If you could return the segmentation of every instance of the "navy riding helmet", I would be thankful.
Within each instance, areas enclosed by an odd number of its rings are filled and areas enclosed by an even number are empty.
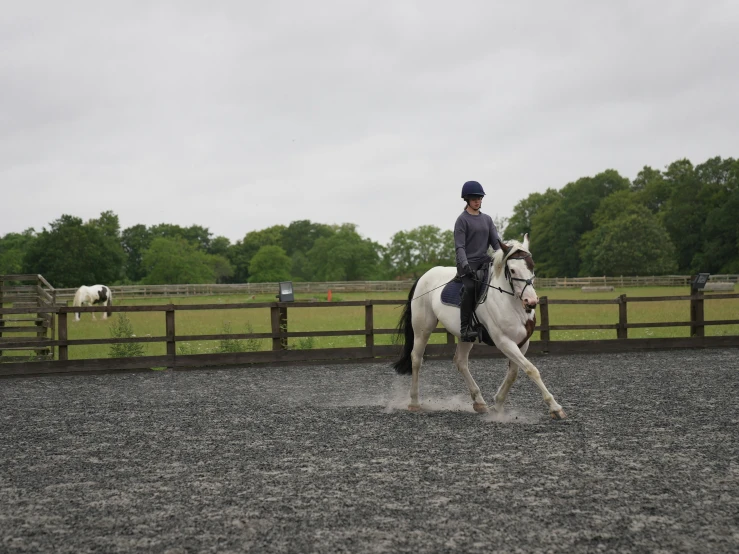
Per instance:
[[[468,196],[477,196],[484,197],[485,193],[482,186],[479,182],[475,181],[468,181],[463,184],[461,196],[464,200]]]

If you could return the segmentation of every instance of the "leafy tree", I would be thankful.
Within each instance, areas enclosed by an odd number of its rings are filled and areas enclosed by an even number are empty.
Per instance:
[[[127,279],[132,282],[139,282],[145,277],[146,273],[143,264],[143,253],[150,247],[153,237],[151,233],[144,224],[138,224],[137,225],[124,229],[121,235],[121,244],[126,255],[125,270],[125,274]]]
[[[584,234],[582,238],[582,275],[588,275],[632,276],[637,275],[661,275],[676,272],[675,250],[668,234],[653,213],[643,206],[632,204],[626,212],[613,219],[603,217],[600,224],[595,229]]]
[[[614,170],[609,169],[592,177],[585,177],[567,185],[562,189],[560,198],[538,209],[532,220],[532,251],[541,276],[578,276],[580,267],[579,241],[583,234],[593,229],[592,217],[603,199],[615,192],[628,189],[630,185],[629,181],[621,176]]]
[[[660,171],[645,165],[631,184],[631,190],[634,194],[637,201],[645,206],[655,214],[660,212],[671,195],[671,188],[669,183]]]
[[[199,249],[191,243],[181,237],[169,238],[158,237],[153,240],[150,247],[143,253],[143,267],[146,275],[142,281],[145,284],[195,284],[214,283],[216,279],[212,257]]]
[[[607,223],[618,218],[627,213],[636,213],[643,214],[643,210],[639,209],[645,206],[640,204],[636,195],[628,190],[622,190],[607,197],[603,200],[591,218],[594,226],[596,227]]]
[[[234,274],[232,278],[232,282],[247,282],[250,275],[249,270],[249,265],[253,256],[257,253],[260,248],[264,246],[271,245],[280,246],[282,243],[282,238],[285,227],[281,225],[277,225],[261,230],[247,233],[244,238],[231,247],[228,252],[228,257],[234,270]]]
[[[105,211],[101,213],[99,218],[90,220],[87,224],[100,230],[104,236],[117,241],[120,240],[121,229],[118,216],[113,211]]]
[[[430,268],[438,265],[453,266],[455,262],[455,253],[453,232],[449,230],[442,231],[438,226],[426,225],[407,231],[400,231],[394,235],[385,251],[385,259],[393,276],[409,276],[418,277]]]
[[[207,251],[210,254],[223,256],[227,256],[229,249],[231,246],[230,240],[226,237],[222,236],[217,236],[211,241]]]
[[[209,251],[212,233],[207,228],[197,225],[193,225],[189,227],[184,227],[174,224],[165,224],[152,225],[149,230],[153,238],[159,237],[166,238],[175,238],[179,237],[184,239],[192,244],[202,251],[207,252]]]
[[[98,283],[109,284],[117,282],[122,276],[125,255],[118,238],[111,236],[96,223],[84,224],[82,219],[69,215],[62,215],[61,219],[51,222],[49,231],[45,228],[29,246],[23,261],[23,273],[40,273],[55,287],[76,287]]]
[[[326,224],[314,223],[309,220],[300,220],[291,222],[281,233],[281,241],[280,245],[291,258],[297,252],[304,254],[310,251],[316,241],[320,238],[326,238],[334,234],[335,229]]]
[[[249,271],[250,275],[249,280],[250,283],[270,282],[276,282],[289,280],[292,263],[291,259],[281,247],[274,245],[267,245],[260,248],[257,253],[253,256],[249,266]]]
[[[708,214],[707,206],[700,199],[700,184],[696,176],[695,168],[689,160],[684,159],[671,163],[664,175],[672,193],[660,213],[662,221],[675,245],[678,266],[679,270],[685,272],[691,270],[693,257],[700,249],[703,243],[703,226]]]
[[[379,261],[382,248],[379,244],[362,237],[357,233],[355,224],[342,224],[331,237],[318,238],[308,254],[314,279],[320,281],[337,281],[368,280],[376,278],[380,271]]]
[[[310,281],[312,277],[312,268],[309,260],[306,254],[297,250],[291,257],[291,273],[293,281]]]
[[[0,238],[0,274],[20,274],[23,270],[23,259],[31,243],[36,237],[36,233],[34,229],[30,228],[22,233],[9,233]]]
[[[696,167],[696,176],[701,185],[700,201],[706,206],[706,217],[702,230],[702,247],[692,255],[691,268],[693,272],[734,273],[739,269],[739,251],[736,246],[739,239],[739,221],[736,216],[739,212],[739,160],[714,158]]]
[[[219,255],[207,255],[212,268],[216,283],[225,283],[229,278],[233,276],[234,272],[229,260],[225,256]]]
[[[553,189],[549,188],[545,193],[532,193],[526,198],[518,202],[514,208],[513,215],[508,219],[507,224],[502,231],[499,229],[502,238],[506,240],[512,239],[519,240],[527,233],[531,233],[532,229],[531,221],[536,214],[545,207],[555,202],[561,198],[561,193]]]

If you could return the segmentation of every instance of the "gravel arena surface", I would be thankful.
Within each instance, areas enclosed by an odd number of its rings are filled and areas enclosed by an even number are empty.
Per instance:
[[[0,379],[0,552],[30,552],[393,552],[739,552],[738,349],[531,357],[569,418],[552,422],[538,390],[522,371],[513,387],[503,416],[474,414],[464,382],[448,360],[425,362],[421,376],[422,413],[407,412],[409,377],[395,375],[388,363],[133,373]],[[470,368],[489,404],[505,374],[505,359],[473,360]]]

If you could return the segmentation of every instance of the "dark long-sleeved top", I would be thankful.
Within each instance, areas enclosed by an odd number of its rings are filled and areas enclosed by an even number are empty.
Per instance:
[[[459,271],[467,264],[474,264],[485,261],[489,245],[495,250],[500,249],[500,237],[492,218],[486,214],[473,215],[464,210],[461,215],[457,218],[454,229],[454,235],[457,267]]]

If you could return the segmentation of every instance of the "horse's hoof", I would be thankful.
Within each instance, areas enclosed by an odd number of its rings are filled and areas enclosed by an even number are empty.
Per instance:
[[[411,404],[408,406],[408,410],[411,412],[420,412],[421,410],[421,409],[420,405],[415,405]]]
[[[480,413],[487,413],[490,411],[488,405],[484,403],[479,403],[475,402],[477,403],[473,403],[473,408],[475,412]]]
[[[549,412],[553,420],[561,420],[567,418],[566,414],[563,409],[559,409],[561,410]]]

